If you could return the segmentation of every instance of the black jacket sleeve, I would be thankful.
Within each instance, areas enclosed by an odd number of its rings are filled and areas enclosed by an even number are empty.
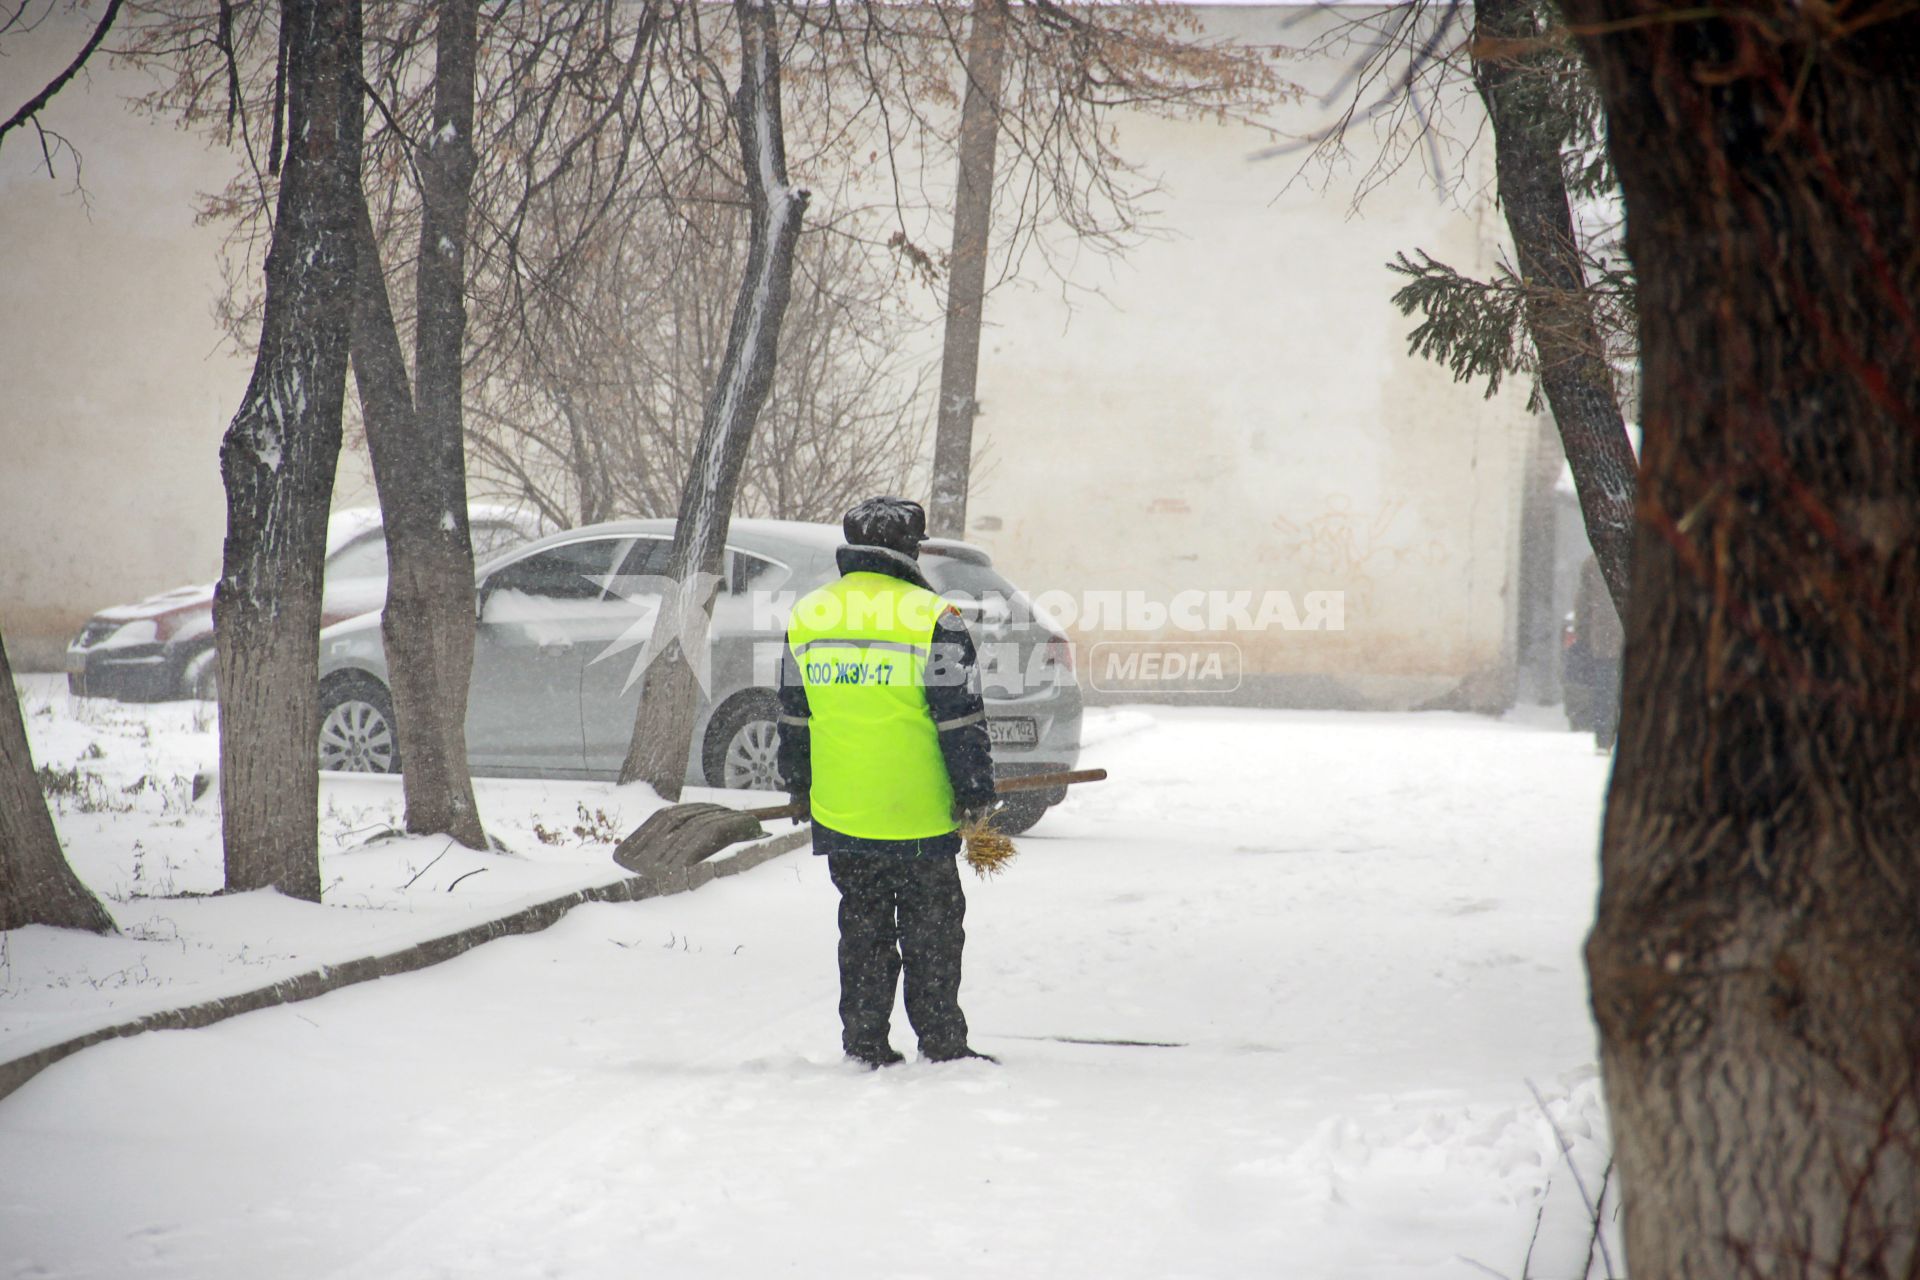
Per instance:
[[[969,630],[957,611],[950,608],[943,612],[935,629],[926,676],[926,697],[959,810],[983,808],[993,803],[994,792],[991,753],[976,649]]]
[[[805,687],[788,637],[783,649],[778,692],[780,712],[778,728],[778,765],[788,793],[805,796],[811,788],[810,711]]]

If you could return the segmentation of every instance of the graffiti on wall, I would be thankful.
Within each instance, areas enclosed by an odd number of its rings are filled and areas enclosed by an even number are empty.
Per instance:
[[[1367,609],[1382,581],[1404,571],[1430,572],[1446,565],[1453,555],[1444,540],[1427,532],[1405,499],[1392,498],[1373,508],[1364,507],[1344,492],[1326,494],[1318,512],[1298,518],[1283,513],[1272,520],[1279,555],[1304,575],[1347,591],[1349,608]]]

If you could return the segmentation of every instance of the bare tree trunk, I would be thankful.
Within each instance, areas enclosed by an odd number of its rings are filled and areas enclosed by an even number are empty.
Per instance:
[[[958,149],[958,172],[933,467],[929,530],[935,537],[965,537],[971,466],[974,420],[978,413],[977,386],[1000,103],[1006,47],[1004,0],[975,0],[966,59],[967,86],[963,100]]]
[[[30,748],[4,643],[0,641],[0,932],[37,924],[109,933],[116,929],[110,915],[73,872],[65,860],[32,761]]]
[[[477,53],[477,0],[441,0],[437,8],[434,132],[417,158],[423,181],[421,238],[416,287],[416,396],[412,396],[363,198],[359,217],[361,253],[377,255],[360,269],[355,332],[355,363],[386,535],[389,575],[382,625],[403,775],[406,830],[448,834],[469,847],[486,848],[467,762],[464,728],[474,648],[474,571],[466,491],[462,383],[465,324],[465,250],[474,156],[471,145]]]
[[[229,514],[223,572],[214,597],[221,700],[220,743],[226,882],[231,891],[275,887],[292,896],[319,901],[317,826],[317,646],[327,519],[339,448],[351,309],[362,131],[360,63],[361,17],[359,1],[282,0],[281,17],[287,48],[287,149],[266,273],[265,309],[253,379],[220,447]]]
[[[791,186],[787,178],[779,88],[779,52],[770,0],[733,0],[742,40],[742,76],[733,104],[751,215],[749,257],[736,300],[726,349],[680,501],[670,571],[681,587],[658,618],[633,735],[619,780],[644,780],[666,799],[678,799],[684,782],[700,689],[685,646],[705,643],[705,622],[724,562],[725,539],[740,475],[755,424],[771,384],[781,325],[790,295],[795,249],[809,193]]]
[[[557,384],[552,394],[566,423],[570,446],[569,455],[581,524],[596,523],[612,518],[613,506],[610,496],[610,479],[605,472],[605,460],[594,429],[581,421],[581,412],[569,387]]]
[[[377,485],[384,489],[382,473],[393,465],[398,442],[417,434],[411,382],[393,315],[377,241],[364,195],[358,205],[356,223],[356,276],[350,354]]]
[[[1920,263],[1912,240],[1920,212],[1920,16],[1894,9],[1840,26],[1824,11],[1768,0],[1707,18],[1634,0],[1569,0],[1569,16],[1599,74],[1628,212],[1628,246],[1638,277],[1647,435],[1626,652],[1623,729],[1604,830],[1599,917],[1586,951],[1625,1200],[1629,1273],[1641,1277],[1889,1277],[1915,1274],[1920,1216],[1920,866],[1913,854],[1920,823],[1920,360]]]
[[[1595,321],[1574,230],[1559,139],[1550,135],[1542,121],[1552,116],[1542,99],[1553,86],[1549,72],[1526,63],[1543,41],[1532,0],[1478,0],[1475,6],[1475,81],[1494,129],[1498,191],[1524,282],[1528,285],[1527,322],[1538,358],[1540,384],[1555,419],[1574,480],[1587,534],[1617,610],[1624,616],[1630,571],[1636,461],[1617,402],[1615,386]]]

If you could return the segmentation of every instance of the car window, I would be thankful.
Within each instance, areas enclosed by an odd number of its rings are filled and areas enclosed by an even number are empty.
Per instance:
[[[550,599],[592,600],[604,594],[600,579],[607,574],[615,551],[625,539],[597,539],[567,544],[542,551],[503,566],[489,577],[486,586],[490,592],[512,591]]]
[[[789,575],[789,571],[779,564],[745,552],[732,551],[728,590],[733,594],[743,594],[751,590],[776,590]]]
[[[472,524],[470,532],[473,556],[476,564],[483,564],[526,540],[526,536],[518,526],[510,523],[490,521]]]
[[[922,570],[931,586],[959,608],[960,612],[971,621],[996,626],[1030,615],[1031,606],[1010,582],[989,565],[942,555],[923,555],[920,562]]]
[[[328,559],[326,569],[327,577],[344,580],[353,579],[384,578],[388,571],[386,543],[383,533],[375,533],[348,544]]]
[[[668,577],[672,544],[670,539],[661,537],[641,537],[635,541],[624,558],[619,572],[621,576],[644,577]]]
[[[930,585],[941,594],[969,601],[993,599],[1009,602],[1018,594],[1017,589],[991,566],[941,555],[923,555],[920,566]]]

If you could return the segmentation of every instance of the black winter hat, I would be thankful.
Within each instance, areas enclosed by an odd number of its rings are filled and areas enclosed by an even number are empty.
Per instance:
[[[917,558],[921,542],[927,537],[926,513],[919,503],[894,496],[878,496],[863,500],[847,512],[843,520],[843,532],[850,545],[881,547]]]

